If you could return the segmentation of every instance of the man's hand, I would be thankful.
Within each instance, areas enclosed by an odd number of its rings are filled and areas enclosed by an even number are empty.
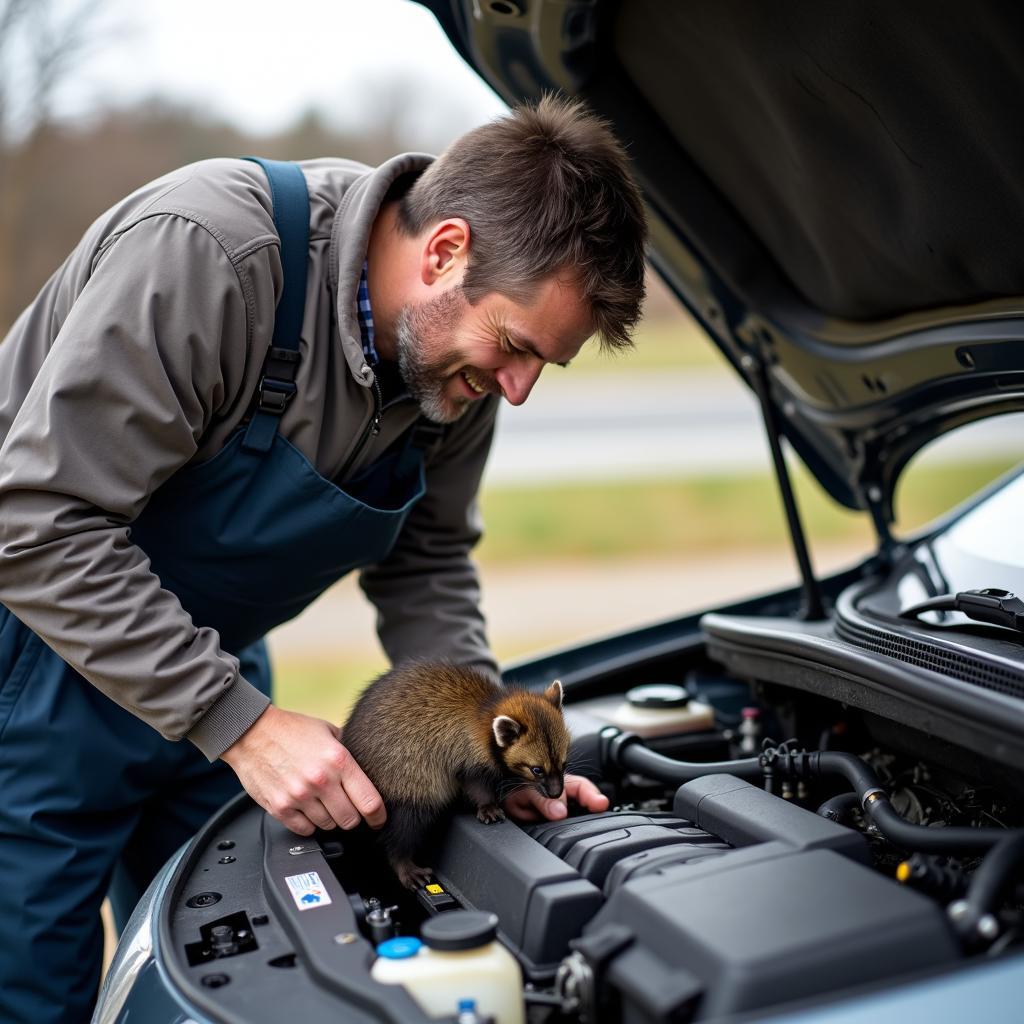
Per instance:
[[[553,799],[545,797],[533,786],[524,787],[517,790],[503,802],[503,807],[508,815],[521,821],[558,820],[565,818],[568,814],[567,799],[572,799],[590,812],[598,812],[607,810],[609,803],[608,798],[602,794],[592,782],[580,776],[566,775],[564,789],[561,796]]]
[[[220,756],[235,772],[243,786],[256,802],[293,832],[305,836],[311,835],[316,827],[327,830],[337,827],[353,829],[363,820],[378,829],[387,818],[383,802],[375,787],[339,740],[337,729],[328,722],[277,708],[271,705],[250,728]]]

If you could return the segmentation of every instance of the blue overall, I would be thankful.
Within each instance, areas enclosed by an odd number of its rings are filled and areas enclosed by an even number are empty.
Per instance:
[[[98,909],[108,889],[120,924],[159,867],[220,805],[240,790],[236,777],[221,761],[210,764],[192,744],[169,742],[84,680],[4,607],[0,605],[0,1021],[69,1022],[88,1021],[98,985],[103,940]],[[308,198],[302,174],[295,165],[260,161],[270,181],[285,273],[272,344],[252,417],[213,459],[180,471],[155,493],[132,527],[132,539],[147,553],[163,586],[176,594],[195,622],[218,629],[224,649],[239,656],[243,676],[269,694],[270,668],[262,638],[267,630],[295,615],[330,584],[355,567],[381,560],[391,549],[411,507],[423,493],[423,451],[412,436],[399,451],[379,461],[344,491],[318,474],[306,458],[277,431],[279,416],[293,393],[305,293],[308,238]]]

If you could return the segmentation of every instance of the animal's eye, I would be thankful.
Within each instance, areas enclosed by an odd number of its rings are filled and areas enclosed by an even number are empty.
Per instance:
[[[531,770],[534,775],[538,777],[543,776],[544,772],[543,768],[536,766],[532,766]]]

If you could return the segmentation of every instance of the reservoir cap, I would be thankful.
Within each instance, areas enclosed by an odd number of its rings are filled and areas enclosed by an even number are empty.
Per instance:
[[[651,708],[668,708],[681,707],[687,705],[690,699],[688,691],[682,686],[674,684],[648,684],[635,687],[629,690],[626,695],[629,704],[636,707]]]
[[[421,936],[426,945],[432,949],[446,951],[472,950],[495,940],[498,922],[497,915],[488,912],[456,910],[443,913],[425,922],[421,928]]]
[[[420,939],[413,937],[396,937],[380,943],[377,947],[378,955],[387,959],[404,959],[412,957],[418,953],[422,946]]]

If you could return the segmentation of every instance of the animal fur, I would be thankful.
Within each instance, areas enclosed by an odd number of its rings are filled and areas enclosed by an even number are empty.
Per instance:
[[[532,785],[550,798],[561,795],[570,739],[561,710],[563,691],[557,680],[542,694],[519,688],[501,686],[476,670],[446,662],[408,662],[373,680],[360,697],[342,731],[342,741],[382,795],[389,816],[378,834],[390,863],[404,885],[412,889],[424,883],[431,870],[417,866],[413,859],[436,820],[462,796],[470,798],[482,823],[502,821],[501,799],[519,785]]]

